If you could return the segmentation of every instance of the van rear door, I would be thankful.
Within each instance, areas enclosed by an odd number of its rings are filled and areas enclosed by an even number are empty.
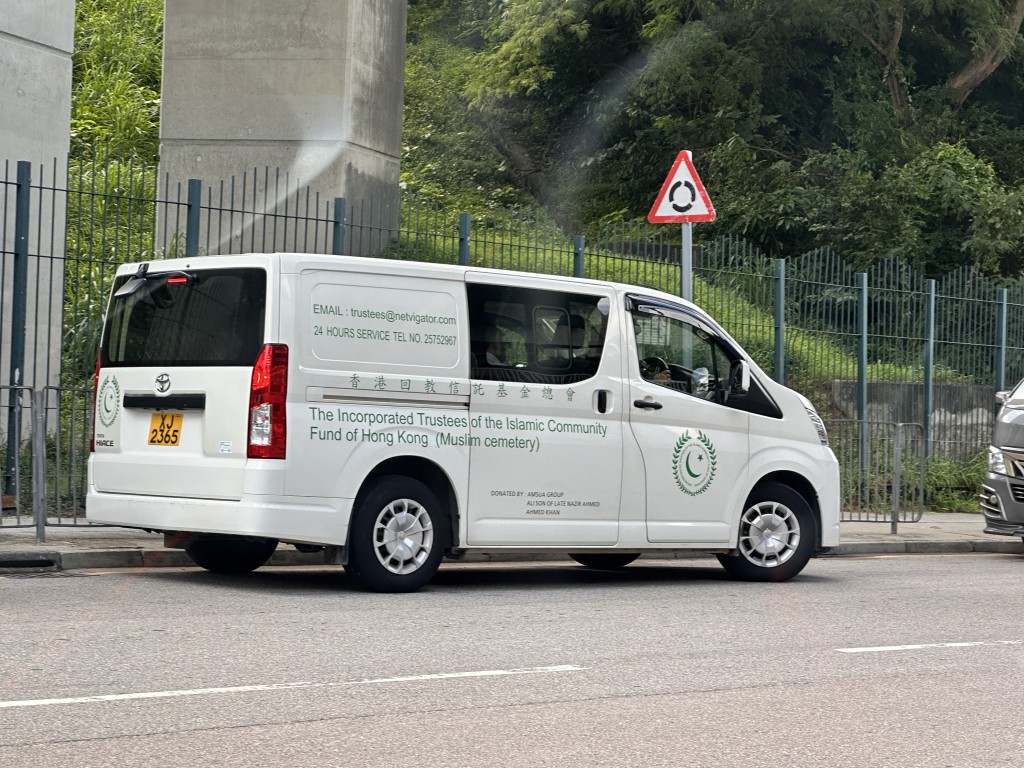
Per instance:
[[[183,262],[158,262],[118,278],[107,314],[98,369],[93,476],[96,492],[139,494],[218,499],[241,499],[248,435],[248,408],[252,369],[265,340],[267,271],[259,266],[193,269],[169,269]]]

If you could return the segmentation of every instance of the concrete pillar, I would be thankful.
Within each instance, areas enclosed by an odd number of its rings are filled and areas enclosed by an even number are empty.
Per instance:
[[[75,0],[3,0],[0,18],[0,163],[4,160],[24,160],[49,164],[56,157],[64,164],[69,147],[71,96],[72,53],[74,40]]]
[[[280,212],[285,203],[294,211],[296,189],[308,187],[319,196],[320,210],[308,214],[300,208],[315,199],[301,196],[299,213],[325,218],[325,204],[340,196],[354,202],[396,194],[401,146],[406,13],[405,0],[166,0],[162,91],[160,188],[174,198],[189,177],[204,181],[204,204],[212,190],[214,204],[226,208],[233,193],[237,209],[244,193],[246,208]],[[276,232],[243,230],[254,222],[224,215],[210,223],[205,212],[200,247],[203,252],[286,249],[305,250],[302,235],[278,222]],[[317,237],[323,251],[330,252],[330,233]],[[171,227],[172,213],[166,212],[165,223]]]
[[[74,41],[75,0],[0,0],[0,183],[0,289],[0,386],[19,385],[37,387],[58,384],[61,346],[61,310],[63,291],[65,204],[64,196],[51,190],[65,188],[71,105],[72,52]],[[10,362],[13,297],[15,190],[18,160],[31,162],[31,208],[29,221],[25,350],[24,368],[18,371],[19,382],[10,381]],[[0,398],[0,410],[8,405],[6,392]]]

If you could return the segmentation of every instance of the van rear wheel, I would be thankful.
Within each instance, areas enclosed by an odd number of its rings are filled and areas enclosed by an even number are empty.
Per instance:
[[[274,539],[252,539],[230,536],[210,536],[198,535],[192,537],[185,545],[186,554],[199,566],[211,572],[233,574],[245,573],[253,571],[266,563],[277,548],[278,541]]]
[[[377,478],[357,502],[350,527],[348,561],[345,569],[359,586],[376,592],[411,592],[419,589],[433,577],[439,567],[447,541],[448,523],[447,514],[435,494],[422,482],[409,477],[390,475]]]
[[[574,560],[585,567],[595,569],[615,570],[623,568],[633,562],[639,557],[639,553],[575,553],[568,555]]]
[[[744,580],[781,582],[791,579],[803,570],[813,554],[815,546],[815,529],[813,515],[805,499],[790,487],[775,482],[762,484],[751,494],[740,520],[738,544],[736,552],[718,556],[719,561],[729,573]]]

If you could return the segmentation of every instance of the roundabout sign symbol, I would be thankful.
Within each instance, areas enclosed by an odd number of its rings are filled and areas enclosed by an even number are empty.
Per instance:
[[[675,181],[669,192],[669,200],[672,208],[680,213],[684,213],[690,210],[696,201],[697,197],[696,190],[692,182],[687,180],[683,181]],[[688,196],[688,201],[683,205],[677,204],[677,193],[680,188],[685,188]]]
[[[678,154],[655,202],[648,215],[648,221],[652,223],[689,223],[713,221],[716,216],[715,211],[707,192],[694,167],[689,152],[684,150]]]

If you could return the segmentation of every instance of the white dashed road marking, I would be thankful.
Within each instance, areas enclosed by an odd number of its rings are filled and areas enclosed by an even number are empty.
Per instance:
[[[877,653],[940,648],[962,648],[984,646],[995,646],[1018,645],[1024,642],[1019,640],[1015,641],[987,641],[943,643],[912,645],[841,648],[835,650],[844,653]]]
[[[492,677],[582,671],[587,668],[570,665],[560,665],[542,667],[501,670],[490,670],[429,674],[399,677],[356,680],[337,682],[300,682],[244,686],[111,694],[78,697],[29,700],[0,701],[0,708],[67,705],[89,703],[211,695],[215,694],[259,692],[408,682],[418,682],[467,678]]]

